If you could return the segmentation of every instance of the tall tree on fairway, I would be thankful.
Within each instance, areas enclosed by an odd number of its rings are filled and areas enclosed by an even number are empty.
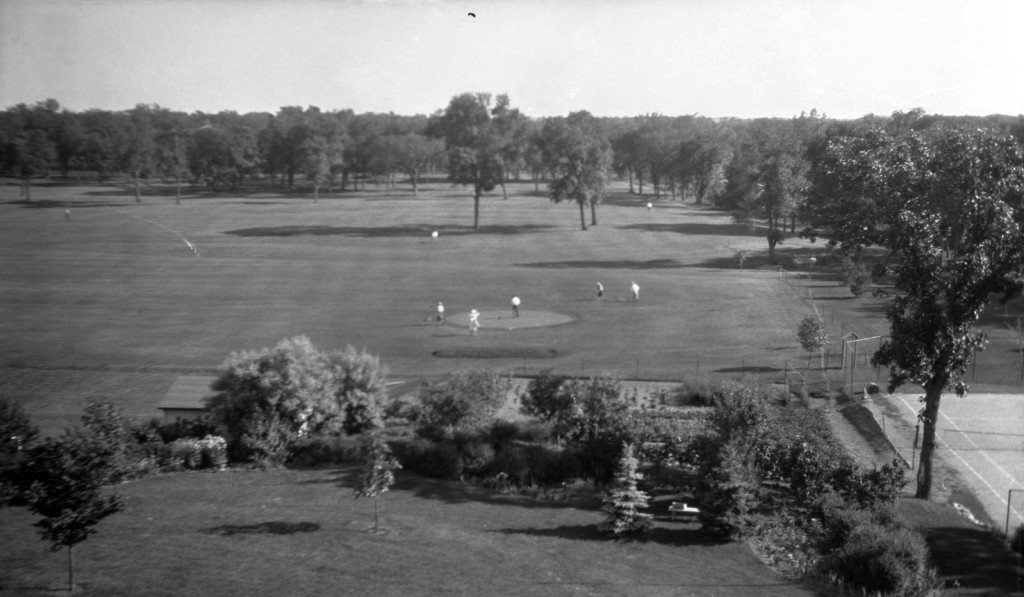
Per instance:
[[[392,143],[395,164],[399,170],[409,176],[413,189],[413,194],[418,196],[418,183],[421,174],[430,167],[438,162],[444,153],[444,142],[438,139],[434,139],[418,133],[405,133],[407,134],[392,137]]]
[[[148,175],[152,168],[156,148],[155,143],[155,133],[153,125],[153,112],[159,107],[140,104],[128,112],[126,144],[122,149],[122,168],[132,176],[135,201],[141,203],[141,178]]]
[[[49,140],[44,132],[40,130],[33,129],[27,131],[18,137],[15,142],[16,152],[16,166],[21,179],[23,192],[27,201],[31,201],[31,180],[33,176],[42,175],[49,172],[50,163],[55,159],[56,155],[53,143]]]
[[[448,155],[448,176],[450,181],[459,185],[472,185],[474,194],[474,228],[479,229],[479,206],[482,193],[492,190],[503,181],[504,170],[502,137],[492,118],[490,93],[464,93],[452,98],[442,117],[441,126],[445,136],[445,144]]]
[[[1016,141],[982,129],[950,129],[930,132],[931,138],[913,129],[892,134],[874,131],[860,137],[841,137],[830,142],[825,162],[848,172],[837,180],[843,197],[860,197],[864,199],[839,203],[856,215],[872,202],[885,206],[888,221],[867,220],[858,226],[836,227],[842,248],[856,248],[876,241],[891,251],[889,269],[895,276],[896,295],[886,313],[891,325],[890,337],[872,357],[872,363],[890,368],[890,392],[907,381],[920,385],[925,391],[921,416],[923,432],[916,496],[930,498],[936,432],[942,392],[949,389],[964,397],[968,389],[962,378],[975,351],[984,348],[986,337],[974,328],[991,297],[997,294],[1005,301],[1019,295],[1024,287],[1024,246],[1022,198],[1024,191],[1024,157]]]
[[[34,525],[38,527],[43,539],[51,542],[51,550],[56,551],[67,547],[68,559],[69,590],[74,590],[74,566],[73,547],[97,531],[93,528],[103,519],[123,509],[123,501],[118,495],[103,495],[102,487],[109,474],[112,455],[107,448],[75,430],[69,430],[57,440],[50,438],[30,451],[29,462],[22,480],[25,485],[22,495],[26,498],[30,510],[44,517]]]
[[[558,203],[564,200],[575,201],[579,207],[581,230],[587,230],[585,210],[589,204],[591,211],[591,225],[597,225],[596,206],[603,197],[610,174],[613,156],[610,144],[602,134],[594,117],[585,111],[570,114],[567,118],[548,119],[544,124],[545,158],[555,176],[549,186],[551,200]]]
[[[379,498],[390,489],[394,482],[394,471],[402,468],[399,462],[394,458],[386,441],[378,434],[374,434],[371,438],[363,473],[355,490],[355,498],[366,497],[372,498],[374,503],[374,523],[373,532],[378,532],[379,512]]]
[[[606,513],[606,518],[598,527],[599,531],[619,535],[646,531],[652,525],[652,515],[638,511],[648,507],[648,494],[638,489],[637,483],[643,477],[638,471],[639,462],[635,456],[632,444],[625,444],[610,490],[604,500],[602,511]]]

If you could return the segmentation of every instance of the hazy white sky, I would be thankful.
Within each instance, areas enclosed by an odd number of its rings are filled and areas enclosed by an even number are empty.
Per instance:
[[[1020,35],[1024,6],[1021,0],[856,1],[852,0],[595,0],[451,1],[243,0],[0,0],[0,107],[52,98],[76,111],[92,108],[120,110],[145,102],[183,111],[274,111],[286,105],[408,114],[434,112],[464,90],[509,94],[513,105],[532,116],[563,115],[583,108],[601,116],[629,116],[653,112],[671,115],[698,113],[709,116],[792,116],[813,108],[839,119],[920,107],[939,114],[1024,114],[1024,48]]]

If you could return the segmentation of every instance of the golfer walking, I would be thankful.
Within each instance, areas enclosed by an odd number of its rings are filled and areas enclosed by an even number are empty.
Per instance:
[[[445,322],[445,308],[442,302],[437,303],[437,322]]]
[[[598,282],[597,283],[597,300],[600,301],[604,301],[604,289],[602,283]]]
[[[475,309],[471,309],[469,316],[469,322],[470,326],[471,334],[475,336],[479,328],[479,312]]]
[[[519,296],[513,296],[511,300],[512,310],[513,314],[513,318],[519,318],[519,307],[521,302]]]
[[[638,284],[634,281],[633,281],[630,288],[632,299],[635,303],[639,298],[639,292],[640,288]]]

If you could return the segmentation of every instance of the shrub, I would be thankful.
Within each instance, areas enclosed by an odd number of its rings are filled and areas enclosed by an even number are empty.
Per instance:
[[[616,470],[614,481],[604,500],[602,511],[606,513],[606,519],[598,525],[597,530],[617,535],[647,531],[652,523],[652,515],[637,510],[648,508],[648,497],[646,493],[638,489],[637,484],[642,477],[638,470],[638,460],[634,457],[632,445],[628,444],[622,448],[622,455]]]
[[[246,430],[240,441],[241,459],[251,461],[261,468],[281,466],[285,463],[290,445],[296,438],[296,434],[291,425],[280,417],[277,412],[256,411],[249,415],[242,423],[242,428]]]
[[[363,449],[362,441],[358,437],[332,436],[315,436],[313,437],[299,438],[292,442],[289,448],[287,460],[290,465],[310,467],[327,464],[341,464],[361,461]]]
[[[377,358],[349,347],[342,351],[321,352],[304,336],[283,340],[272,349],[232,353],[221,367],[220,377],[210,387],[217,393],[208,400],[214,422],[226,427],[229,443],[236,446],[242,437],[251,433],[244,425],[256,412],[275,413],[281,425],[288,427],[290,434],[303,436],[324,432],[345,431],[355,433],[380,425],[386,403],[386,386],[383,369]]]
[[[357,351],[349,345],[342,351],[334,351],[327,353],[328,364],[332,369],[335,384],[334,397],[342,412],[342,427],[347,434],[356,434],[383,427],[383,420],[388,404],[386,385],[386,368],[380,364],[379,358],[364,351]]]
[[[843,258],[841,265],[843,280],[849,287],[852,294],[856,297],[861,297],[867,290],[867,285],[872,279],[872,275],[858,259],[853,259],[847,256]]]
[[[561,391],[569,378],[562,375],[555,374],[550,369],[539,372],[541,373],[529,382],[526,392],[521,397],[521,403],[520,410],[524,415],[546,421],[551,421],[563,416],[572,408],[573,402],[571,394]]]
[[[771,415],[767,398],[758,387],[731,384],[725,388],[721,397],[716,401],[712,410],[708,417],[708,422],[711,429],[721,436],[723,442],[727,442],[734,436],[741,435],[748,439],[755,446],[767,432]]]
[[[867,523],[856,527],[850,532],[845,544],[823,562],[824,570],[851,584],[868,592],[899,596],[919,595],[934,587],[936,579],[935,572],[928,566],[928,549],[922,536],[911,529],[900,527],[890,527],[874,523]]]
[[[178,419],[169,423],[164,423],[154,418],[135,430],[136,441],[140,443],[157,440],[163,443],[170,443],[178,439],[204,437],[217,434],[217,428],[209,414],[198,418],[190,419]]]
[[[695,497],[700,506],[698,517],[703,529],[720,536],[731,537],[742,535],[745,529],[751,522],[750,515],[759,503],[758,491],[760,482],[755,467],[750,440],[740,435],[736,435],[720,445],[717,455],[702,467],[695,490]]]
[[[702,406],[712,406],[715,402],[720,400],[724,394],[728,384],[705,377],[697,377],[682,381],[674,390],[672,396],[672,406],[687,406],[691,405]]]
[[[24,410],[20,403],[0,398],[0,499],[14,496],[17,492],[15,488],[15,477],[20,466],[27,458],[27,451],[38,436],[38,429],[32,424],[28,415]]]
[[[136,442],[132,424],[124,415],[121,409],[109,401],[88,399],[82,417],[83,433],[111,455],[108,483],[113,483],[134,477],[140,460],[146,456]]]
[[[510,386],[508,380],[491,371],[476,370],[451,373],[442,379],[423,386],[420,392],[420,403],[412,414],[417,433],[423,437],[431,439],[451,438],[457,429],[478,429],[490,423],[498,409],[505,403]]]
[[[1024,524],[1017,526],[1014,532],[1011,541],[1011,548],[1016,552],[1024,557]]]
[[[175,440],[167,445],[167,454],[173,465],[194,470],[211,468],[220,470],[227,466],[227,444],[222,437],[209,435],[201,439],[195,438],[183,438]]]
[[[37,426],[33,425],[29,416],[19,402],[11,401],[5,398],[0,398],[0,459],[8,458],[30,447],[39,434]]]
[[[413,462],[416,471],[428,477],[451,480],[459,478],[462,474],[462,458],[454,444],[449,441],[443,441],[436,443],[429,443]]]

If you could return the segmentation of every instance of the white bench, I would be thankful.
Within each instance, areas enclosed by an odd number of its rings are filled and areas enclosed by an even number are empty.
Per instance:
[[[670,517],[674,520],[678,517],[681,517],[685,519],[691,519],[696,518],[699,513],[699,509],[691,506],[684,502],[672,502],[669,508]]]

